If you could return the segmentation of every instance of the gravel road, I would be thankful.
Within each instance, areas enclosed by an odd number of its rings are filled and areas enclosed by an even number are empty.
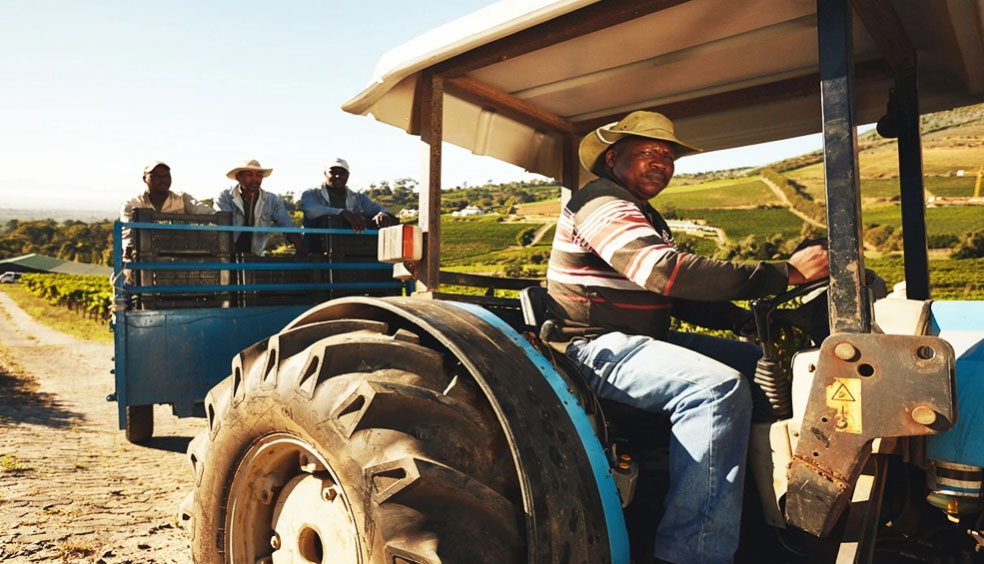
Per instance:
[[[0,344],[6,353],[6,360],[0,358],[0,563],[53,562],[183,564],[191,561],[187,533],[178,526],[177,509],[192,486],[192,473],[184,453],[188,443],[204,426],[204,419],[177,419],[166,405],[155,407],[155,437],[144,446],[129,444],[117,424],[117,405],[104,399],[113,391],[112,346],[83,342],[40,325],[24,313],[6,294],[0,291]]]

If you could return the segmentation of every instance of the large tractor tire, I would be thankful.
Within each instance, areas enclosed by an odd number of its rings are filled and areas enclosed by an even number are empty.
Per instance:
[[[146,442],[152,437],[154,429],[153,410],[154,405],[131,405],[126,407],[126,424],[125,435],[127,440],[132,443],[139,444]]]
[[[284,331],[243,351],[233,362],[231,375],[211,390],[205,402],[208,428],[192,441],[188,450],[195,476],[191,529],[193,560],[198,563],[231,563],[446,564],[554,562],[611,562],[594,480],[575,445],[561,445],[577,432],[554,419],[561,402],[529,401],[528,419],[537,426],[518,440],[558,442],[535,457],[529,446],[517,447],[516,428],[508,432],[502,423],[503,405],[489,399],[485,383],[477,380],[459,348],[445,346],[426,331],[436,331],[407,321],[407,309],[421,308],[434,317],[456,308],[437,304],[417,306],[403,298],[346,298],[290,325]],[[515,378],[523,376],[509,365],[527,361],[504,348],[499,364]],[[539,383],[514,392],[532,398]],[[464,325],[446,334],[456,337],[469,332]],[[574,475],[547,469],[564,467],[568,462]],[[385,306],[354,308],[361,301]]]

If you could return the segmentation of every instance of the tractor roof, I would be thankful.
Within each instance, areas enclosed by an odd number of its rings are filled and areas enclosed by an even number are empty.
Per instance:
[[[481,155],[488,155],[550,177],[560,178],[564,135],[580,136],[635,109],[653,109],[674,119],[679,137],[710,151],[821,131],[816,0],[621,0],[612,3],[593,0],[508,0],[493,5],[417,37],[383,56],[368,87],[343,105],[344,111],[366,115],[419,135],[422,109],[421,77],[432,74],[444,79],[443,139]],[[853,0],[856,106],[859,123],[876,121],[884,112],[893,77],[917,69],[922,113],[984,101],[984,0]]]

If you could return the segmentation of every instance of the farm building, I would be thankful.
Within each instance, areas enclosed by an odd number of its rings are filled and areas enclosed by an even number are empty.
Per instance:
[[[64,260],[53,257],[32,253],[26,255],[0,260],[0,272],[45,273],[56,273],[86,275],[101,275],[110,276],[113,272],[112,268],[103,266]]]

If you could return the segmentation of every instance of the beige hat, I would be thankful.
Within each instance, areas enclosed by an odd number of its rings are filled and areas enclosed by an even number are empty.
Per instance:
[[[676,159],[702,150],[686,144],[676,138],[672,121],[661,113],[646,111],[634,111],[618,121],[598,128],[584,137],[579,146],[579,156],[582,167],[599,176],[605,171],[604,153],[617,141],[627,136],[635,136],[666,141],[674,146]]]
[[[153,161],[145,166],[143,169],[143,177],[146,178],[148,174],[150,174],[155,168],[159,166],[163,166],[170,169],[169,165],[161,161]]]
[[[257,170],[262,172],[264,178],[268,177],[272,173],[272,169],[262,167],[257,160],[253,159],[244,161],[242,164],[228,172],[226,177],[235,180],[238,173],[244,170]]]
[[[345,172],[350,172],[350,167],[346,160],[341,158],[336,157],[326,165],[324,170],[327,174],[331,168],[341,168],[347,171]]]

